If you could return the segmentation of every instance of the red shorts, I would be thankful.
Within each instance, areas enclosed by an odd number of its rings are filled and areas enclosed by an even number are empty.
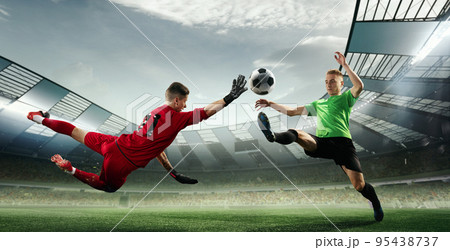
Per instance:
[[[103,181],[113,188],[119,189],[125,182],[127,177],[130,173],[138,168],[131,164],[123,155],[119,150],[115,142],[118,137],[94,132],[90,132],[85,135],[84,141],[85,145],[96,152],[102,155],[104,158],[100,175],[99,179]]]

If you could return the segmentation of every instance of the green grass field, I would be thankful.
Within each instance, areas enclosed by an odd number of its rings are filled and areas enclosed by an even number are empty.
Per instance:
[[[172,231],[183,232],[187,231],[192,232],[303,232],[319,231],[326,232],[337,232],[336,228],[314,208],[256,208],[252,207],[238,208],[137,208],[116,227],[114,231],[125,232],[141,231],[146,232],[167,232]],[[29,231],[34,232],[108,232],[131,210],[127,208],[112,208],[32,207],[2,207],[0,211],[0,231],[19,232]],[[450,209],[385,209],[385,219],[380,223],[374,221],[371,209],[337,208],[320,208],[342,232],[403,231],[450,232]]]

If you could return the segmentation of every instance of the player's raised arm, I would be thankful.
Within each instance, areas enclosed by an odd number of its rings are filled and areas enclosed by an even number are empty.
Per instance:
[[[303,115],[307,115],[309,113],[308,112],[304,106],[299,106],[295,108],[291,107],[281,104],[275,103],[275,102],[264,99],[260,99],[255,102],[255,107],[258,110],[265,107],[270,107],[276,110],[281,113],[285,114],[289,116]]]
[[[242,93],[248,90],[249,89],[245,86],[247,82],[245,79],[245,76],[239,74],[238,78],[233,80],[232,88],[229,94],[222,99],[219,100],[207,105],[204,109],[209,118],[210,117],[221,110],[228,105],[234,100],[238,98]]]
[[[337,55],[334,56],[336,61],[345,69],[353,85],[353,86],[350,90],[353,96],[353,97],[358,98],[363,89],[364,85],[360,78],[359,77],[350,67],[346,61],[344,55],[339,52],[335,52]]]
[[[198,181],[175,171],[168,159],[166,154],[164,153],[166,152],[162,152],[161,154],[156,157],[157,159],[160,163],[170,174],[174,179],[183,184],[194,184],[198,183]]]

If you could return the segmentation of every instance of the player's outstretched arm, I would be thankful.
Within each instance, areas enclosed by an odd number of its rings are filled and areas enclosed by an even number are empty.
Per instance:
[[[162,152],[159,156],[156,157],[157,159],[160,163],[170,174],[174,179],[183,184],[194,184],[198,183],[198,181],[175,171],[168,159],[166,154],[164,153],[166,152]]]
[[[233,80],[232,88],[229,94],[222,99],[219,100],[207,105],[204,109],[206,113],[209,117],[220,111],[234,100],[238,98],[242,93],[248,90],[248,88],[244,85],[248,82],[245,80],[245,76],[239,74],[238,78]]]
[[[258,110],[265,107],[270,107],[276,110],[281,113],[285,114],[289,116],[303,115],[307,115],[308,113],[305,107],[303,106],[299,106],[295,108],[291,107],[281,104],[275,103],[275,102],[264,99],[260,99],[255,102],[255,107]]]
[[[353,85],[353,86],[350,91],[355,98],[359,97],[359,96],[363,89],[364,85],[360,78],[359,77],[350,67],[346,61],[344,55],[339,52],[334,52],[337,54],[334,56],[336,61],[345,69]]]

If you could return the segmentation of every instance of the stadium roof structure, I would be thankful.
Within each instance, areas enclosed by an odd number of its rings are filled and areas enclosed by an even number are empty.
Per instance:
[[[66,136],[60,135],[45,127],[25,120],[23,115],[31,110],[48,110],[54,118],[71,122],[86,129],[111,134],[119,134],[131,124],[124,119],[107,111],[90,101],[38,74],[1,56],[0,58],[0,152],[47,158],[50,154],[59,152],[66,155],[72,155],[79,160],[92,157],[97,161],[102,157],[93,157],[92,151],[76,142]]]
[[[450,1],[419,1],[415,0],[399,1],[384,0],[380,1],[363,0],[357,2],[353,21],[345,53],[350,66],[361,78],[365,86],[357,104],[354,108],[350,119],[352,127],[363,133],[365,137],[371,137],[371,140],[358,140],[359,136],[353,130],[354,138],[362,147],[371,148],[375,145],[385,147],[394,148],[398,145],[405,147],[411,147],[419,145],[425,145],[431,141],[442,140],[448,141],[450,134],[450,45]],[[346,88],[352,86],[348,76],[345,71],[344,78]]]
[[[355,146],[360,156],[403,150],[407,148],[424,146],[435,141],[448,141],[450,136],[450,80],[450,35],[444,36],[450,32],[449,11],[450,1],[399,1],[384,0],[378,1],[363,0],[357,3],[345,54],[350,65],[363,80],[365,87],[350,117],[350,127]],[[25,118],[29,110],[48,110],[54,118],[68,121],[85,129],[113,135],[132,132],[136,125],[110,112],[90,101],[29,69],[0,56],[0,152],[47,159],[57,152],[73,161],[89,164],[100,164],[102,157],[85,146],[66,136],[57,134],[43,126],[37,125]],[[180,165],[183,169],[205,171],[237,170],[272,166],[268,159],[278,166],[289,166],[318,161],[306,156],[301,148],[295,144],[285,146],[267,142],[254,121],[227,127],[182,131],[171,146],[166,150],[170,160],[175,164],[187,156]],[[273,127],[296,127],[314,134],[315,122],[311,117],[295,117],[277,116],[270,119]],[[352,86],[345,71],[345,91]],[[152,166],[152,170],[163,170]],[[153,160],[149,165],[158,164]]]

